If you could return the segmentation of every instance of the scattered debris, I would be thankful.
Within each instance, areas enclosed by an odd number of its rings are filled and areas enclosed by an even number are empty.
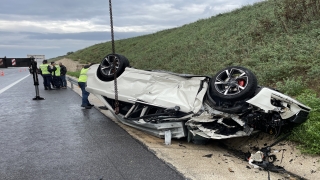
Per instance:
[[[249,159],[249,164],[251,165],[255,168],[259,168],[259,166],[255,164],[252,163],[257,162],[262,162],[264,157],[264,156],[263,152],[259,151],[258,150],[255,154],[251,154],[250,158]]]
[[[272,163],[276,160],[276,156],[274,155],[270,155],[271,151],[271,147],[272,147],[280,142],[290,135],[291,134],[286,134],[281,138],[276,141],[270,145],[260,149],[260,150],[253,154],[248,158],[249,164],[253,166],[255,168],[262,168],[265,170],[275,172],[283,172],[284,170],[284,168],[279,166],[276,166]],[[283,149],[283,153],[284,151],[286,149]],[[283,159],[283,155],[282,153],[282,157]]]
[[[229,157],[233,157],[232,156],[227,154],[223,154],[223,156]]]
[[[213,154],[208,154],[203,156],[201,157],[204,157],[211,158]]]
[[[286,149],[281,149],[283,150],[282,153],[282,157],[280,163],[281,164],[284,157],[283,154],[284,156],[284,151],[286,151]]]
[[[179,143],[179,146],[182,147],[186,148],[187,147],[181,144],[183,143]]]
[[[268,158],[268,160],[270,163],[275,162],[276,158],[277,159],[276,155],[269,155]]]
[[[234,173],[234,171],[230,168],[228,168],[229,172]]]
[[[259,149],[256,151],[252,151],[256,153],[252,153],[248,151],[247,153],[246,153],[240,150],[233,149],[231,148],[227,145],[223,143],[219,144],[221,148],[225,148],[228,150],[228,154],[230,154],[234,157],[239,157],[240,159],[244,159],[247,163],[249,160],[249,165],[246,166],[247,169],[252,169],[252,166],[258,170],[254,170],[255,173],[259,173],[259,171],[267,171],[268,173],[268,179],[270,180],[270,172],[279,173],[284,175],[282,176],[286,176],[285,179],[289,179],[288,178],[296,180],[298,179],[305,180],[305,178],[301,176],[291,172],[284,169],[284,167],[276,165],[273,163],[275,162],[279,163],[280,160],[277,160],[277,156],[274,154],[270,154],[273,152],[281,152],[282,150],[282,160],[283,158],[285,149],[273,150],[270,149],[291,134],[289,133],[285,135],[279,138],[273,143],[266,147],[261,148],[257,148],[257,147],[252,145],[252,143],[249,147],[251,152],[252,149]],[[317,171],[311,171],[311,173],[315,173]],[[222,155],[225,156],[225,154]],[[220,158],[220,153],[219,156]]]

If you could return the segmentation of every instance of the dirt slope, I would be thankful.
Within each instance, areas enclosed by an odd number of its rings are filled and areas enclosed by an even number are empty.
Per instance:
[[[65,58],[61,59],[55,62],[57,63],[61,62],[64,66],[65,65],[68,71],[73,72],[81,69],[82,65],[77,61],[74,61],[70,59]]]

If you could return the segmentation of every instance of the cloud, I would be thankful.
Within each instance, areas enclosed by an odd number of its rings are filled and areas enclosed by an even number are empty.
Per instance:
[[[111,38],[110,32],[101,31],[99,32],[90,32],[70,33],[48,33],[44,34],[38,33],[25,33],[23,34],[28,34],[28,38],[31,39],[53,40],[60,40],[67,39],[72,40],[70,39],[77,40],[83,40],[102,41],[109,41]],[[118,32],[114,34],[116,40],[117,39],[123,39],[127,38],[132,37],[143,35],[143,33],[137,32]]]
[[[35,0],[25,0],[21,1],[13,0],[0,0],[1,5],[0,18],[0,39],[0,57],[7,52],[19,55],[26,49],[39,51],[44,50],[51,49],[48,56],[53,57],[65,54],[64,52],[78,50],[74,48],[83,48],[101,42],[109,41],[110,27],[109,6],[109,2],[105,0],[96,0],[92,1],[82,0],[57,0],[53,1]],[[118,0],[112,2],[113,23],[116,39],[128,38],[156,32],[162,30],[177,27],[216,15],[220,13],[228,12],[236,8],[246,5],[261,1],[262,0],[155,0]],[[11,50],[21,48],[20,52]]]

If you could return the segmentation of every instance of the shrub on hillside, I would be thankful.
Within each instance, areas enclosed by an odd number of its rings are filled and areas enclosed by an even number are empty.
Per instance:
[[[302,77],[294,78],[294,77],[292,78],[287,78],[282,81],[284,82],[278,82],[276,83],[277,89],[284,93],[289,95],[292,96],[296,96],[300,94],[305,88],[306,86],[306,84],[303,80],[302,82]]]
[[[277,18],[279,22],[285,30],[287,33],[288,31],[288,25],[298,28],[304,23],[310,22],[311,20],[316,19],[320,16],[320,0],[274,0],[274,4],[275,6],[274,11]]]

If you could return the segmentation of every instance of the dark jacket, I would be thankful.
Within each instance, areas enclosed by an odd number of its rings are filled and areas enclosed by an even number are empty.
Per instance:
[[[52,75],[56,70],[57,68],[54,66],[48,66],[48,70]]]
[[[60,68],[60,74],[62,75],[66,75],[67,71],[67,68],[63,65],[61,65]]]

